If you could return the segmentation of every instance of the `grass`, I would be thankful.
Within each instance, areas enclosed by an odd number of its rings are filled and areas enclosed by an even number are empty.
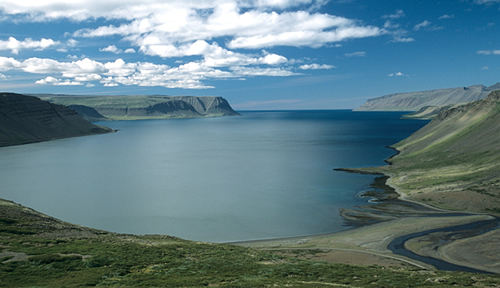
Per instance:
[[[10,261],[12,257],[0,257],[0,287],[78,287],[91,286],[114,287],[201,287],[205,286],[222,287],[379,287],[464,287],[471,284],[480,287],[500,285],[500,276],[474,274],[458,272],[440,272],[370,266],[353,266],[303,260],[293,257],[232,245],[195,242],[167,236],[155,235],[142,236],[113,233],[77,226],[57,220],[8,201],[0,201],[0,227],[4,228],[0,233],[0,250],[27,254],[25,261]],[[16,233],[21,228],[32,233]]]

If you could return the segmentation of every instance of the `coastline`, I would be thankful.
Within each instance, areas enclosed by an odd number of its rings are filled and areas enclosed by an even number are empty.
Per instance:
[[[500,274],[500,260],[494,255],[500,255],[500,249],[497,244],[500,239],[500,226],[497,218],[491,215],[465,211],[452,211],[433,206],[416,200],[410,199],[391,182],[393,175],[385,171],[374,171],[369,168],[336,168],[335,171],[341,171],[351,173],[376,175],[386,177],[384,185],[395,192],[399,201],[410,203],[432,210],[438,214],[445,213],[457,213],[452,216],[435,216],[431,214],[418,217],[412,216],[397,217],[391,220],[379,220],[392,217],[391,213],[398,213],[397,209],[389,205],[376,213],[363,211],[363,217],[376,217],[380,222],[373,224],[367,224],[348,230],[328,234],[267,240],[261,240],[237,242],[232,244],[263,250],[271,250],[277,252],[294,253],[298,255],[297,251],[302,251],[302,258],[321,260],[336,263],[363,265],[399,266],[411,265],[420,269],[436,270],[431,264],[396,254],[389,249],[389,244],[397,238],[420,233],[420,236],[404,240],[404,249],[419,256],[428,257],[474,270],[490,273]],[[453,227],[496,219],[496,227],[488,231],[477,234],[464,232],[463,238],[443,240],[447,235],[446,231]],[[391,166],[390,159],[401,153],[396,148],[390,147],[397,152],[384,161]],[[380,216],[380,212],[385,215]]]

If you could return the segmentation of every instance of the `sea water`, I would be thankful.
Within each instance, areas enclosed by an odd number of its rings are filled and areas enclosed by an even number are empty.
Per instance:
[[[351,174],[332,170],[341,167],[357,167],[385,165],[384,160],[395,153],[388,146],[402,140],[428,122],[419,120],[400,120],[401,112],[355,112],[348,110],[322,110],[318,111],[267,111],[241,112],[241,116],[189,119],[98,122],[119,131],[115,133],[58,140],[33,144],[0,148],[0,198],[8,199],[71,223],[117,232],[140,234],[166,234],[192,240],[222,242],[299,236],[334,232],[348,229],[339,213],[340,209],[365,204],[367,199],[358,197],[359,193],[369,188],[374,176]]]

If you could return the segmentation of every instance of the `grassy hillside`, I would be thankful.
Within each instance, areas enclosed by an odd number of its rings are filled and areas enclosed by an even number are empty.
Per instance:
[[[295,258],[232,245],[204,243],[188,241],[173,237],[156,235],[141,236],[122,234],[116,234],[74,225],[55,219],[9,201],[0,200],[0,287],[190,287],[380,287],[498,287],[500,283],[499,275],[474,274],[458,272],[445,272],[373,266],[353,266],[303,260]]]
[[[113,96],[83,96],[40,94],[34,95],[46,101],[71,107],[81,115],[91,121],[104,120],[127,120],[150,119],[185,118],[208,117],[237,115],[226,100],[220,97],[170,96],[147,96],[143,95]]]
[[[485,99],[443,111],[436,116],[430,123],[406,139],[393,146],[401,153],[389,160],[393,165],[376,169],[393,175],[389,183],[395,186],[405,195],[411,198],[445,208],[495,213],[500,214],[500,89],[493,92]]]

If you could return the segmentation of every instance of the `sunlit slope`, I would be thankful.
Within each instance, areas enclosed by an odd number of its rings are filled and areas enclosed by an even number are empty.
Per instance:
[[[492,91],[486,99],[443,111],[437,115],[433,121],[406,139],[393,146],[401,153],[390,160],[393,165],[386,167],[393,176],[390,182],[398,187],[400,191],[414,199],[427,201],[441,207],[500,213],[500,90]]]

